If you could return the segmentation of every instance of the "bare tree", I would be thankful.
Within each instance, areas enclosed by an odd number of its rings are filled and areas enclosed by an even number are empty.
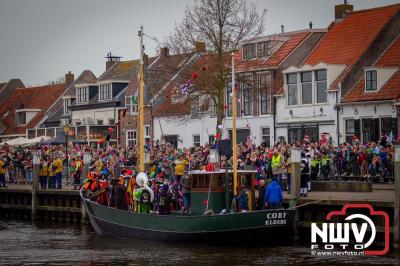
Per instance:
[[[199,0],[192,6],[187,8],[183,20],[175,26],[174,32],[167,37],[165,42],[172,52],[178,54],[193,52],[193,49],[198,42],[205,42],[207,49],[207,53],[200,56],[196,63],[190,67],[181,72],[189,77],[195,68],[199,72],[198,77],[193,83],[189,94],[197,95],[207,95],[209,98],[208,104],[212,100],[217,110],[217,121],[216,130],[220,132],[218,125],[222,123],[224,112],[224,94],[226,85],[230,78],[231,72],[230,66],[231,58],[231,53],[236,51],[244,41],[251,39],[262,34],[263,30],[265,14],[265,9],[260,13],[258,13],[254,4],[244,0]]]

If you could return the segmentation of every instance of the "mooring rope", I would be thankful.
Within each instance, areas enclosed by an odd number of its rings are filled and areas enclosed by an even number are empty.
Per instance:
[[[300,208],[305,206],[314,204],[325,201],[332,199],[330,197],[328,198],[315,201],[302,204],[301,205],[293,206],[287,209],[295,209]]]

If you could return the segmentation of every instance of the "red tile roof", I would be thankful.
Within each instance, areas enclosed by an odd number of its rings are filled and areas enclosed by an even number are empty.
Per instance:
[[[3,135],[20,134],[25,134],[26,130],[27,129],[35,127],[43,118],[46,111],[59,97],[64,91],[66,89],[65,84],[58,84],[54,85],[50,85],[26,88],[19,88],[14,90],[10,96],[0,107],[0,117],[8,128],[3,133]],[[17,126],[15,122],[15,111],[20,108],[22,104],[24,109],[41,109],[29,122],[26,126]]]
[[[400,4],[386,6],[364,10],[357,11],[349,13],[342,21],[337,21],[333,22],[319,44],[306,60],[305,64],[315,65],[321,62],[329,64],[345,64],[350,65],[354,64],[381,30],[388,21],[392,17],[400,10]]]
[[[300,33],[291,34],[287,35],[290,39],[285,42],[267,61],[266,64],[267,67],[278,67],[295,49],[312,33],[308,32],[298,32]]]
[[[365,92],[364,79],[364,75],[360,80],[353,89],[352,89],[342,98],[342,102],[374,101],[377,100],[400,100],[400,35],[393,44],[386,51],[374,65],[376,67],[398,67],[399,69],[378,91],[374,92]]]
[[[235,63],[236,61],[235,70],[238,72],[250,71],[255,70],[273,68],[279,67],[279,66],[301,43],[312,33],[309,31],[305,31],[301,32],[288,33],[280,34],[279,37],[286,37],[288,38],[274,53],[271,57],[267,58],[260,58],[248,60],[242,60],[242,49],[238,50],[235,54]]]

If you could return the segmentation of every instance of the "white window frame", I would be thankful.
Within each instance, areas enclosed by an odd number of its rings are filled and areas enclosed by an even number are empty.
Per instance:
[[[77,104],[83,104],[88,103],[89,99],[89,87],[78,87],[77,89],[76,87],[76,92]]]
[[[313,96],[315,105],[323,105],[328,103],[328,70],[326,69],[318,69],[313,71],[313,92],[315,96]],[[326,101],[324,102],[318,102],[318,83],[322,83],[320,82],[326,82]],[[326,79],[323,81],[318,81],[317,78],[317,72],[320,71],[326,71]]]
[[[217,117],[218,115],[218,105],[215,105],[213,98],[214,97],[216,96],[210,96],[209,99],[209,109],[210,117]]]
[[[145,132],[144,136],[145,140],[147,138],[151,138],[151,126],[149,125],[144,125],[144,130],[145,128],[144,134]]]
[[[198,143],[198,146],[201,146],[201,135],[199,134],[193,134],[192,137],[192,141],[193,147],[196,147],[196,143]],[[197,142],[195,142],[195,137],[198,137],[199,139],[199,141]]]
[[[251,60],[257,58],[257,43],[253,42],[254,43],[247,43],[242,46],[242,60]],[[253,57],[247,58],[245,56],[245,47],[247,46],[251,46],[249,45],[254,45],[254,50],[255,52]]]
[[[314,104],[314,83],[314,71],[310,71],[312,70],[308,71],[303,71],[299,73],[300,79],[300,87],[298,87],[298,89],[300,88],[299,94],[300,98],[300,105],[303,106],[309,106]],[[303,84],[310,84],[311,86],[311,101],[312,102],[303,104]],[[305,73],[310,73],[311,77],[311,81],[303,82],[302,79],[302,74],[304,74]]]
[[[318,92],[317,83],[323,81],[317,81],[316,76],[316,72],[319,71],[325,70],[327,73],[327,78],[324,82],[328,83],[328,70],[326,69],[312,69],[314,70],[309,70],[305,71],[288,73],[285,74],[285,78],[286,104],[287,107],[291,107],[312,106],[325,105],[329,102],[328,93],[328,87],[326,90],[327,95],[326,98],[326,102],[318,102]],[[304,72],[311,72],[311,82],[304,82],[307,83],[311,83],[312,89],[312,101],[311,103],[303,104],[303,102],[302,85],[303,85],[301,77],[302,73],[306,73]],[[297,75],[296,76],[296,90],[297,95],[296,99],[297,103],[298,104],[292,105],[289,104],[289,89],[288,76],[293,74]],[[294,86],[295,83],[290,83]]]
[[[137,104],[132,104],[132,95],[130,96],[125,96],[125,106],[129,112],[130,115],[137,115],[138,113],[138,104],[136,103]]]
[[[272,101],[271,74],[270,72],[260,72],[256,74],[257,79],[256,84],[258,92],[259,102],[258,100],[259,112],[259,116],[267,116],[271,115]],[[262,111],[262,95],[265,91],[267,94],[267,100],[269,97],[269,103],[267,113],[263,114]],[[261,88],[259,83],[260,77],[260,76],[265,75],[267,76],[266,83],[266,88]]]
[[[378,90],[378,71],[375,69],[367,69],[369,70],[365,70],[364,77],[365,83],[364,81],[365,85],[365,89],[364,87],[365,92],[377,92]],[[373,89],[367,90],[367,73],[370,73],[368,72],[373,72],[377,73],[374,75],[376,75],[375,84],[376,85],[375,89]],[[372,86],[372,83],[371,84]]]
[[[271,128],[269,127],[261,127],[261,143],[263,143],[263,139],[264,137],[268,137],[269,139],[269,148],[271,144]],[[265,135],[263,131],[265,129],[269,129],[269,134]]]
[[[253,74],[246,74],[242,77],[244,77],[246,81],[251,81],[251,85],[245,84],[247,83],[240,82],[240,104],[237,105],[240,106],[240,116],[247,117],[252,117],[254,114],[254,94],[253,96],[254,90],[254,83]],[[248,91],[250,94],[250,114],[245,114],[244,107],[245,102],[244,100],[245,98],[244,91]],[[243,114],[242,112],[243,110]]]
[[[299,74],[297,73],[287,73],[285,76],[285,81],[287,89],[287,96],[286,103],[288,107],[293,107],[298,106],[300,105],[299,96]],[[296,84],[296,104],[289,104],[289,86],[288,79],[289,75],[294,75],[292,74],[296,75],[296,83],[289,83],[293,85]]]
[[[126,147],[134,146],[137,142],[137,135],[136,130],[126,130]],[[129,145],[130,141],[134,142],[133,143],[133,145]]]
[[[107,83],[103,84],[100,84],[99,87],[99,101],[108,101],[112,99],[113,92],[112,83]]]
[[[63,114],[66,115],[71,114],[71,112],[68,108],[70,105],[71,107],[71,98],[64,98],[63,101]]]

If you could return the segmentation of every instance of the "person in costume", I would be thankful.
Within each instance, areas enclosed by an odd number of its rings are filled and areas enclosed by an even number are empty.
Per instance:
[[[114,206],[119,209],[124,210],[128,210],[127,189],[127,183],[126,172],[127,172],[125,169],[121,171],[121,174],[118,180],[118,182],[114,187],[114,192],[113,190],[114,198]]]
[[[172,197],[172,193],[171,192],[168,184],[167,183],[163,183],[160,187],[158,193],[158,211],[160,215],[169,215],[170,213],[170,205]]]
[[[48,171],[48,165],[47,158],[45,158],[41,160],[40,165],[39,174],[39,178],[40,188],[42,189],[46,189],[47,185]]]
[[[98,195],[97,202],[102,205],[107,206],[108,206],[109,201],[108,182],[107,177],[105,174],[101,174],[99,180],[99,185],[100,191]]]
[[[53,159],[50,157],[48,164],[48,188],[55,188],[56,181],[55,178],[55,167],[53,163],[54,163]]]
[[[136,181],[139,187],[134,193],[136,198],[137,204],[138,213],[142,213],[146,214],[150,213],[150,204],[153,202],[154,198],[154,192],[149,188],[148,183],[148,178],[146,174],[142,172],[141,172],[136,176]]]

